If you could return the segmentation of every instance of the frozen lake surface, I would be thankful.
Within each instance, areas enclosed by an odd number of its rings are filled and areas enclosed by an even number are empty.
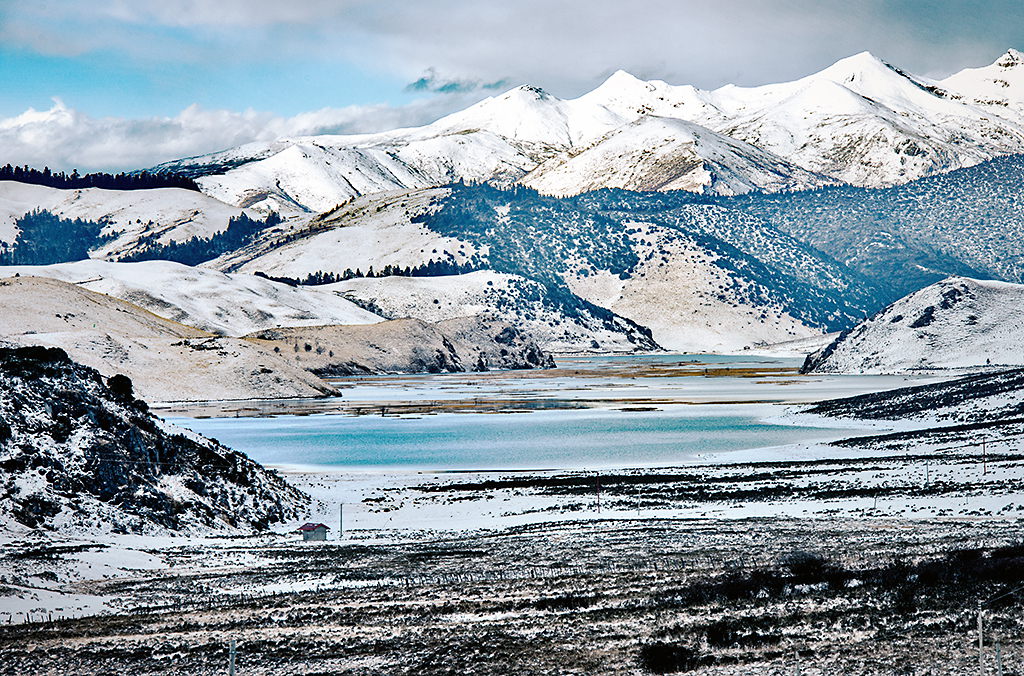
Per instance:
[[[168,416],[173,422],[217,439],[265,464],[349,467],[390,467],[412,469],[539,469],[625,467],[680,464],[697,460],[701,455],[834,439],[850,435],[851,431],[782,423],[776,419],[792,404],[892,388],[925,381],[924,377],[834,376],[801,376],[796,373],[800,360],[698,355],[656,355],[652,356],[561,358],[558,370],[351,378],[335,381],[344,390],[343,398],[272,404],[272,409],[248,408],[235,410],[236,417],[193,417],[199,415],[226,415],[226,411],[189,411],[191,417]]]

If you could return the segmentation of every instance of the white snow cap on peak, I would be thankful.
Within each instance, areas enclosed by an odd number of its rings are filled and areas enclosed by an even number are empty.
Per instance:
[[[589,93],[605,97],[619,95],[635,96],[639,92],[648,92],[656,90],[655,83],[643,80],[620,68],[612,74],[600,85]]]
[[[839,60],[811,77],[826,77],[835,81],[846,80],[865,74],[886,71],[893,72],[893,68],[889,64],[875,56],[870,51],[864,51]]]
[[[618,69],[605,80],[604,84],[607,85],[626,86],[640,84],[645,85],[649,84],[647,82],[622,69]]]
[[[994,64],[1006,68],[1024,65],[1024,53],[1014,48],[1009,48]]]

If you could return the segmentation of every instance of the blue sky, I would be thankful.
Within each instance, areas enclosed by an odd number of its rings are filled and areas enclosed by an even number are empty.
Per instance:
[[[581,94],[621,67],[641,77],[713,88],[731,82],[748,86],[800,77],[864,49],[919,75],[941,77],[964,67],[989,64],[1009,47],[1024,48],[1024,2],[1004,0],[977,2],[942,0],[734,0],[716,3],[677,0],[294,0],[0,0],[0,129],[8,129],[5,161],[112,168],[219,149],[238,143],[288,133],[375,131],[393,126],[424,123],[495,92],[496,88],[529,82],[565,97]],[[122,148],[85,152],[86,139],[116,126]]]

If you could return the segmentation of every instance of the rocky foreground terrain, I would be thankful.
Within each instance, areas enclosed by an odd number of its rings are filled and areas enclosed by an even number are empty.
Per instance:
[[[1021,390],[1019,370],[822,403],[794,415],[823,417],[833,426],[843,418],[884,421],[877,430],[852,429],[849,437],[827,445],[725,455],[689,466],[595,471],[512,471],[391,475],[354,493],[348,473],[290,473],[286,480],[312,498],[309,514],[338,514],[338,495],[348,493],[344,538],[332,527],[329,542],[303,543],[284,531],[243,538],[54,538],[31,534],[5,541],[0,557],[0,582],[7,614],[0,610],[0,674],[225,673],[230,640],[236,641],[238,674],[794,674],[978,674],[977,607],[983,602],[987,673],[1022,673],[1024,551],[1019,524],[1024,504],[1022,423],[1013,413]],[[1000,416],[973,422],[972,404],[992,411],[998,398]]]
[[[134,396],[131,380],[121,374],[105,379],[96,370],[73,362],[61,349],[37,347],[0,348],[0,525],[9,533],[60,531],[64,536],[78,532],[136,533],[245,532],[295,517],[309,498],[242,454],[191,433],[171,427],[149,412],[147,405]]]
[[[135,608],[107,616],[52,621],[38,614],[32,623],[0,627],[0,674],[95,674],[127,671],[136,674],[226,674],[229,640],[237,641],[236,673],[255,674],[815,674],[978,674],[976,603],[1023,582],[1024,547],[1013,540],[1020,534],[1011,524],[964,521],[775,519],[725,520],[639,519],[560,523],[391,544],[349,543],[240,542],[217,549],[216,561],[202,544],[166,551],[175,573],[87,583],[79,586],[132,598]],[[1020,598],[1011,595],[985,608],[988,638],[999,639],[1004,673],[1018,673],[1024,662]],[[24,564],[47,568],[67,553],[56,547],[24,546],[10,550]],[[986,649],[987,673],[995,673],[995,650]]]

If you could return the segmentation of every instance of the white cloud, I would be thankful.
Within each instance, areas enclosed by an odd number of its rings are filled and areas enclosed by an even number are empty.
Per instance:
[[[969,9],[961,0],[731,0],[723,4],[697,0],[415,0],[216,0],[37,0],[19,3],[0,0],[0,42],[7,47],[59,55],[114,54],[162,86],[159,74],[166,64],[186,64],[195,81],[224,72],[245,72],[229,101],[251,102],[255,92],[288,91],[293,100],[302,89],[274,79],[288,76],[288,65],[322,66],[325,72],[382,76],[434,97],[408,106],[362,105],[324,109],[287,118],[269,113],[187,108],[173,117],[133,119],[91,117],[60,105],[0,121],[0,160],[57,168],[137,168],[180,157],[290,134],[373,131],[427,122],[477,99],[487,83],[536,84],[563,98],[581,94],[621,67],[640,77],[711,88],[730,82],[749,86],[799,77],[865,49],[912,72],[939,77],[966,66],[987,65],[1009,46],[1024,48],[1024,5],[1018,0],[988,0],[984,11]],[[202,97],[188,92],[179,106]]]
[[[41,0],[3,5],[0,0],[0,39],[7,43],[63,54],[102,50],[120,50],[134,59],[190,61],[209,66],[227,62],[250,62],[254,68],[282,57],[342,61],[411,81],[433,67],[454,81],[493,82],[507,78],[537,84],[564,95],[581,92],[620,67],[642,76],[711,88],[729,82],[751,85],[796,77],[865,49],[917,73],[947,73],[964,66],[987,64],[1010,46],[1024,47],[1024,5],[1018,0],[987,0],[984,11],[972,9],[959,0],[730,0],[725,4],[693,0],[473,0],[302,0],[296,3],[273,0]]]
[[[0,146],[4,151],[1,162],[40,168],[119,171],[149,167],[162,162],[215,151],[255,141],[271,141],[282,137],[334,133],[367,133],[427,123],[466,104],[469,100],[454,96],[426,100],[403,106],[373,105],[323,109],[286,117],[255,111],[208,110],[192,104],[173,117],[156,117],[136,119],[113,117],[92,117],[67,106],[57,99],[49,110],[30,109],[17,116],[0,120]]]

